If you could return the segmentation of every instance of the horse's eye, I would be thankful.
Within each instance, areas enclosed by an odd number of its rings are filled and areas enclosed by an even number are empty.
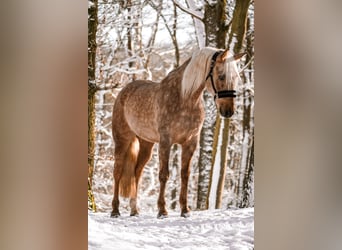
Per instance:
[[[219,80],[225,80],[225,74],[221,75],[218,76]]]

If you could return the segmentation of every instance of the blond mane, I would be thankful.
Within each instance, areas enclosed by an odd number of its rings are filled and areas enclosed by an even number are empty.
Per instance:
[[[190,95],[199,88],[201,84],[205,81],[205,78],[208,73],[210,65],[211,58],[213,54],[218,50],[210,47],[206,47],[201,49],[194,52],[189,63],[184,72],[182,80],[181,89],[181,93],[184,98]]]

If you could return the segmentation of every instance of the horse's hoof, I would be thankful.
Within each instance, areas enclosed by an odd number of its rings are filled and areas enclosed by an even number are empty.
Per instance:
[[[187,218],[190,217],[190,212],[182,212],[181,215],[181,217]]]
[[[164,212],[165,213],[158,213],[157,218],[159,219],[163,219],[168,217],[168,214]]]
[[[118,212],[111,212],[111,218],[116,218],[120,217],[120,213]]]
[[[130,216],[134,217],[132,216],[137,217],[139,216],[139,213],[137,212],[133,212],[135,213],[131,213]]]

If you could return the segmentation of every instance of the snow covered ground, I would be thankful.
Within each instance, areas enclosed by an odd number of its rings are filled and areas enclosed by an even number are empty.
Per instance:
[[[169,217],[164,219],[157,219],[155,214],[151,213],[147,214],[142,211],[140,217],[130,217],[128,213],[123,212],[120,218],[110,218],[109,213],[88,213],[88,250],[107,250],[111,249],[120,250],[146,249],[149,250],[159,249],[166,250],[178,249],[195,250],[205,250],[209,249],[218,250],[224,249],[235,250],[243,250],[254,249],[254,208],[244,208],[246,209],[226,210],[218,210],[192,211],[190,218],[181,218],[179,212],[169,211]]]

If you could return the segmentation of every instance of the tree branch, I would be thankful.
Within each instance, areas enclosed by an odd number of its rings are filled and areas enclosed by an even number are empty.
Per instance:
[[[113,84],[106,85],[106,84],[101,86],[97,86],[96,89],[97,91],[102,90],[110,90],[118,88],[121,84],[119,83],[111,83]]]
[[[195,18],[200,19],[198,20],[203,21],[204,16],[201,12],[189,9],[180,4],[177,0],[173,0],[174,4],[180,9],[184,12],[194,17]]]
[[[249,62],[245,64],[243,68],[239,71],[239,73],[243,72],[249,65],[250,63],[251,65],[251,63],[254,59],[254,54],[249,61]]]

